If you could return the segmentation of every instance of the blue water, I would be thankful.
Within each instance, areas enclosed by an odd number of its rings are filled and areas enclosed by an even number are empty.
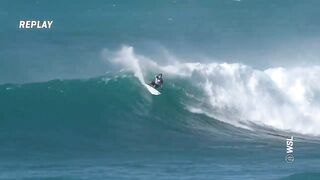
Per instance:
[[[129,74],[118,76],[113,75],[85,80],[51,81],[44,83],[37,83],[21,85],[2,85],[0,89],[1,103],[1,134],[1,172],[0,179],[41,179],[45,178],[68,179],[213,179],[275,179],[298,173],[318,172],[319,166],[318,141],[307,137],[297,135],[295,141],[295,162],[291,164],[285,163],[285,141],[287,134],[272,130],[264,130],[259,128],[255,131],[246,130],[229,125],[203,115],[190,113],[183,107],[183,103],[189,100],[181,90],[170,83],[160,97],[151,97],[135,77]],[[192,87],[187,84],[185,88]]]
[[[163,55],[167,51],[172,52],[186,61],[199,61],[240,62],[262,69],[270,67],[286,66],[301,66],[318,64],[320,26],[318,19],[320,12],[318,8],[320,2],[316,0],[311,0],[307,2],[296,0],[277,1],[277,0],[264,1],[244,0],[239,2],[232,0],[198,1],[191,0],[183,1],[162,1],[154,3],[147,0],[141,0],[136,2],[126,1],[106,1],[97,0],[86,2],[70,1],[66,2],[62,1],[53,2],[48,0],[40,1],[13,1],[6,0],[0,2],[1,38],[0,44],[1,50],[0,83],[13,82],[25,82],[44,81],[59,78],[77,78],[99,76],[109,68],[101,61],[100,53],[103,48],[117,49],[123,45],[133,46],[138,51],[151,56],[162,62],[168,61]],[[51,30],[18,30],[19,20],[54,20]]]
[[[0,4],[0,179],[189,179],[320,179],[319,127],[320,100],[319,33],[320,1],[279,0],[221,0],[119,1],[51,1],[47,0],[15,1],[3,0]],[[151,96],[141,83],[150,81],[157,72],[164,73],[164,85],[160,96]],[[19,20],[53,20],[52,29],[18,29]],[[286,139],[294,136],[294,163],[286,163]]]

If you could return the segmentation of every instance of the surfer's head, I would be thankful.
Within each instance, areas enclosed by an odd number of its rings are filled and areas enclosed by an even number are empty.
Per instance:
[[[158,77],[162,78],[162,73],[160,73],[159,72]]]

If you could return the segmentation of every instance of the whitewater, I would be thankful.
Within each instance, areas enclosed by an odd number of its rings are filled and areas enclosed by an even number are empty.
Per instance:
[[[320,135],[320,121],[318,118],[320,115],[320,87],[319,83],[320,77],[320,66],[304,67],[276,67],[263,70],[255,69],[247,65],[238,63],[203,63],[198,61],[190,62],[186,62],[171,55],[168,58],[171,64],[161,64],[150,58],[134,52],[134,48],[130,46],[123,46],[120,50],[112,51],[105,49],[102,52],[102,56],[105,61],[121,68],[125,71],[132,71],[143,85],[145,82],[145,78],[158,72],[164,73],[166,82],[175,79],[182,79],[188,81],[193,87],[198,89],[202,94],[197,94],[187,89],[183,91],[194,100],[185,104],[185,108],[193,113],[205,115],[237,127],[254,130],[256,126],[260,126],[277,130],[307,135],[316,136]]]
[[[134,177],[141,179],[204,179],[225,179],[226,173],[229,179],[278,179],[284,177],[318,177],[319,164],[319,144],[317,128],[319,124],[316,118],[319,107],[317,103],[319,88],[316,82],[318,77],[318,68],[272,68],[265,70],[258,70],[243,64],[184,62],[176,57],[172,64],[165,64],[135,52],[133,47],[125,46],[117,51],[103,50],[102,55],[108,67],[115,66],[115,72],[111,71],[103,75],[86,79],[61,79],[44,82],[21,84],[0,84],[0,157],[3,161],[0,165],[0,179],[42,179],[46,178],[75,179],[82,177],[86,179],[130,179]],[[159,96],[152,96],[142,84],[151,81],[158,72],[164,73],[164,85]],[[286,164],[285,140],[294,135],[294,147],[295,163]]]

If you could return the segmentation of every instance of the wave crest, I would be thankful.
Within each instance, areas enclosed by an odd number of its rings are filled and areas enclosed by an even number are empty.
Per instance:
[[[198,62],[186,63],[176,58],[173,64],[161,65],[151,59],[144,56],[135,54],[133,47],[124,46],[120,51],[116,52],[116,56],[108,57],[111,61],[122,65],[122,67],[134,72],[137,77],[144,82],[143,74],[160,71],[164,73],[166,79],[171,79],[177,77],[187,79],[194,86],[198,88],[204,93],[200,94],[192,94],[198,100],[186,105],[191,112],[205,114],[230,124],[241,127],[249,128],[252,123],[262,126],[268,126],[276,129],[311,135],[320,135],[320,122],[317,117],[320,117],[320,86],[318,82],[320,81],[320,66],[291,68],[277,67],[264,70],[258,70],[246,65],[236,63],[232,64],[224,63],[202,63]]]

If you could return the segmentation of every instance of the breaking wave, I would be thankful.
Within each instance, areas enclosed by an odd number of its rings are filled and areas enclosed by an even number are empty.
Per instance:
[[[311,135],[320,135],[320,103],[319,105],[320,97],[320,67],[316,66],[310,67],[301,67],[291,68],[279,67],[262,70],[258,70],[244,64],[212,63],[202,63],[198,62],[184,63],[178,59],[172,59],[170,64],[161,65],[150,58],[135,53],[133,47],[125,46],[120,50],[110,54],[108,50],[103,51],[104,58],[109,62],[120,64],[122,68],[133,72],[140,81],[144,82],[143,73],[147,78],[153,73],[160,72],[165,73],[165,81],[173,81],[177,79],[183,80],[197,89],[199,93],[194,93],[189,89],[182,87],[194,100],[185,105],[188,110],[193,113],[201,113],[232,125],[248,129],[252,129],[252,124],[260,126],[264,126],[275,129],[285,131]]]

